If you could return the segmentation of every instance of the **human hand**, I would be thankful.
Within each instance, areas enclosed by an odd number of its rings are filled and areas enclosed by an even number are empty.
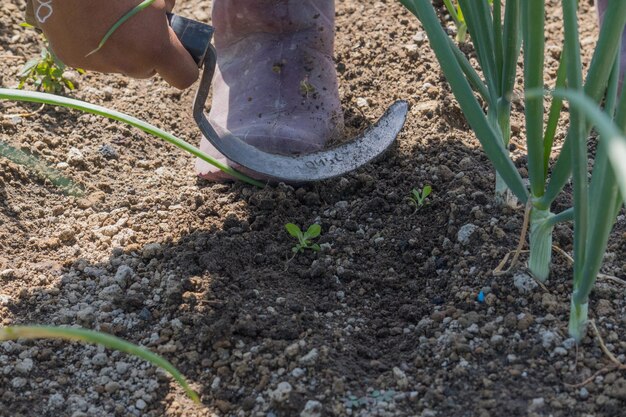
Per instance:
[[[44,32],[55,54],[68,66],[106,73],[120,73],[135,78],[148,78],[158,73],[172,86],[182,89],[188,87],[197,79],[199,72],[198,67],[168,25],[166,12],[173,9],[176,0],[157,0],[149,7],[135,15],[117,29],[100,50],[88,56],[98,45],[111,26],[138,4],[141,0],[117,0],[113,1],[91,0],[58,0],[46,1],[32,0],[35,13],[42,3],[48,3],[52,10],[41,10],[40,17],[50,16],[37,22]]]

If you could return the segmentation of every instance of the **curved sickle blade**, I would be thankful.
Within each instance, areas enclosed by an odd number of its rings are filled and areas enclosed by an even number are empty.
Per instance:
[[[309,154],[289,156],[264,152],[246,143],[232,134],[218,134],[207,119],[204,109],[216,65],[215,50],[211,46],[205,58],[205,67],[195,100],[193,112],[196,123],[209,142],[228,159],[241,166],[246,173],[257,174],[272,180],[290,182],[313,182],[340,176],[357,169],[383,154],[394,141],[404,125],[408,111],[408,104],[404,101],[398,101],[390,107],[378,122],[352,141],[338,147]]]

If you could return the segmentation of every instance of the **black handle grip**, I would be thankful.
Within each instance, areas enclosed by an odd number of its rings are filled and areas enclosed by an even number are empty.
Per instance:
[[[211,45],[211,40],[215,29],[209,25],[196,21],[173,14],[168,13],[167,17],[171,27],[185,48],[191,55],[200,68],[202,67],[207,53]]]

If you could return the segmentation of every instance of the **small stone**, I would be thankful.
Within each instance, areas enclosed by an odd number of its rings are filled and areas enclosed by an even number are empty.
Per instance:
[[[107,363],[108,359],[107,355],[104,353],[96,353],[91,359],[91,363],[96,366],[103,366]]]
[[[295,378],[299,378],[303,376],[306,372],[304,369],[300,368],[296,368],[292,370],[291,375]]]
[[[540,397],[541,398],[534,398],[531,402],[530,407],[529,405],[529,410],[537,410],[543,408],[545,404],[545,402],[544,398]]]
[[[560,346],[558,347],[556,347],[553,352],[555,355],[562,356],[567,356],[568,353],[566,349]]]
[[[111,145],[107,144],[103,144],[99,149],[98,151],[104,158],[109,159],[116,159],[120,156],[119,155],[115,149]]]
[[[497,346],[503,343],[504,341],[504,337],[501,335],[496,334],[491,337],[490,341],[492,345]]]
[[[136,401],[135,406],[138,410],[143,410],[147,407],[147,403],[142,399],[140,399]]]
[[[585,400],[589,397],[589,391],[587,390],[588,389],[584,387],[580,389],[578,394],[580,399]]]
[[[85,159],[84,155],[79,149],[75,147],[71,147],[67,155],[66,161],[69,165],[76,166],[81,166],[85,164]]]
[[[359,97],[356,99],[356,103],[359,108],[365,108],[369,107],[369,103],[367,99],[362,97]]]
[[[48,400],[48,407],[53,408],[58,408],[62,407],[65,403],[65,399],[62,394],[58,393],[55,393],[50,396]]]
[[[299,363],[306,366],[314,365],[317,361],[319,354],[318,350],[314,347],[313,349],[299,359]]]
[[[129,285],[129,281],[133,274],[133,270],[127,265],[120,265],[118,268],[114,277],[115,282],[123,288]]]
[[[294,358],[298,355],[300,351],[300,346],[297,342],[290,345],[285,348],[285,355],[290,358]]]
[[[117,284],[113,284],[113,285],[106,287],[99,292],[98,296],[101,300],[114,302],[118,300],[122,297],[123,293],[121,287]]]
[[[6,269],[2,271],[0,271],[0,279],[10,279],[14,278],[15,274],[15,271],[12,269]]]
[[[278,403],[283,403],[288,400],[289,396],[293,390],[291,384],[287,382],[282,382],[278,384],[277,388],[269,393],[269,397],[273,400]]]
[[[408,379],[404,371],[397,367],[394,367],[392,371],[397,385],[400,389],[404,390],[408,387],[409,383]]]
[[[304,410],[300,413],[300,417],[321,417],[323,408],[322,404],[318,401],[313,400],[309,400],[305,405]]]
[[[457,237],[458,242],[464,245],[466,245],[470,243],[470,239],[471,237],[478,228],[479,227],[475,225],[470,223],[465,225],[460,228],[458,232]]]
[[[76,317],[78,321],[82,324],[90,325],[94,322],[95,318],[95,312],[93,307],[87,307],[81,310],[80,310],[76,313]]]
[[[17,362],[15,366],[15,370],[21,374],[27,374],[32,370],[33,366],[33,360],[29,358],[27,358]]]
[[[119,383],[114,381],[109,381],[105,386],[105,391],[110,394],[117,392],[120,388],[120,384]]]
[[[547,330],[541,334],[542,344],[544,348],[548,349],[559,341],[559,336],[555,333],[551,331]]]
[[[531,292],[538,287],[537,282],[531,277],[527,274],[523,273],[518,273],[514,275],[513,281],[514,285],[518,291],[522,294],[526,294]]]
[[[160,255],[162,248],[161,244],[157,243],[151,243],[149,244],[148,244],[143,248],[142,255],[144,259],[149,259],[154,258]]]
[[[27,384],[27,379],[22,377],[16,377],[12,379],[11,382],[12,387],[17,389],[22,388]]]
[[[119,375],[123,375],[127,373],[130,368],[130,364],[129,364],[125,362],[117,362],[115,366],[116,367],[116,371]]]

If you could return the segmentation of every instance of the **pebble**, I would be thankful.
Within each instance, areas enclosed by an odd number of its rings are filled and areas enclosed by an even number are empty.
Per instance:
[[[536,281],[532,277],[527,274],[523,273],[514,274],[513,283],[516,289],[522,294],[526,294],[531,292],[539,286]]]
[[[404,371],[397,367],[394,367],[392,371],[397,385],[400,389],[404,390],[408,387],[409,383],[408,379]]]
[[[58,393],[55,393],[50,396],[48,400],[48,406],[51,408],[58,408],[62,407],[65,403],[65,399],[62,394]]]
[[[470,243],[470,239],[471,237],[478,228],[479,227],[475,225],[470,223],[465,225],[460,228],[458,232],[457,237],[458,242],[464,245],[466,245]]]
[[[143,410],[147,407],[147,403],[142,399],[140,399],[136,401],[135,406],[138,410]]]
[[[79,149],[75,147],[71,147],[67,155],[66,161],[69,165],[76,166],[80,166],[84,164],[85,163],[85,159],[84,155]]]
[[[300,368],[296,368],[292,370],[291,375],[295,378],[299,378],[303,376],[306,372],[304,369]]]
[[[116,159],[120,156],[117,152],[111,145],[107,144],[103,144],[98,150],[101,155],[105,158],[110,159]]]
[[[142,257],[145,259],[149,259],[157,257],[161,252],[162,248],[161,244],[157,243],[151,243],[144,246],[142,253]]]
[[[313,400],[309,400],[305,405],[304,410],[300,413],[300,417],[321,417],[322,415],[322,410],[323,408],[322,404],[318,401]]]
[[[578,395],[582,400],[586,400],[589,396],[589,392],[586,387],[582,387],[579,391]]]
[[[91,363],[96,366],[103,366],[108,362],[108,358],[106,354],[104,353],[96,353],[91,359]]]
[[[556,347],[553,352],[556,355],[563,356],[567,356],[568,353],[566,349],[562,347],[558,346],[560,347]]]
[[[559,336],[554,332],[547,330],[541,333],[541,338],[543,347],[547,349],[549,348],[558,342],[559,338]]]
[[[0,278],[3,279],[10,279],[14,277],[15,275],[15,271],[12,269],[6,269],[1,271],[0,272]]]
[[[16,377],[11,380],[11,384],[13,388],[20,388],[24,387],[27,383],[27,379],[22,377]]]
[[[33,360],[29,358],[27,358],[17,362],[15,366],[15,370],[21,374],[27,374],[32,370],[33,366]]]
[[[293,358],[297,356],[299,354],[300,350],[300,346],[298,342],[297,342],[290,345],[285,348],[285,355],[288,357]]]
[[[288,400],[289,396],[293,390],[291,384],[287,382],[282,382],[278,384],[277,388],[269,393],[269,398],[279,403],[283,403]]]
[[[314,365],[317,361],[319,354],[318,350],[314,347],[313,349],[299,359],[299,363],[306,366]]]
[[[369,103],[367,99],[362,97],[360,97],[356,99],[356,102],[357,106],[361,108],[365,108],[369,107]]]
[[[121,287],[125,287],[128,285],[129,281],[133,274],[133,270],[127,265],[120,265],[118,268],[114,277],[115,282]]]

